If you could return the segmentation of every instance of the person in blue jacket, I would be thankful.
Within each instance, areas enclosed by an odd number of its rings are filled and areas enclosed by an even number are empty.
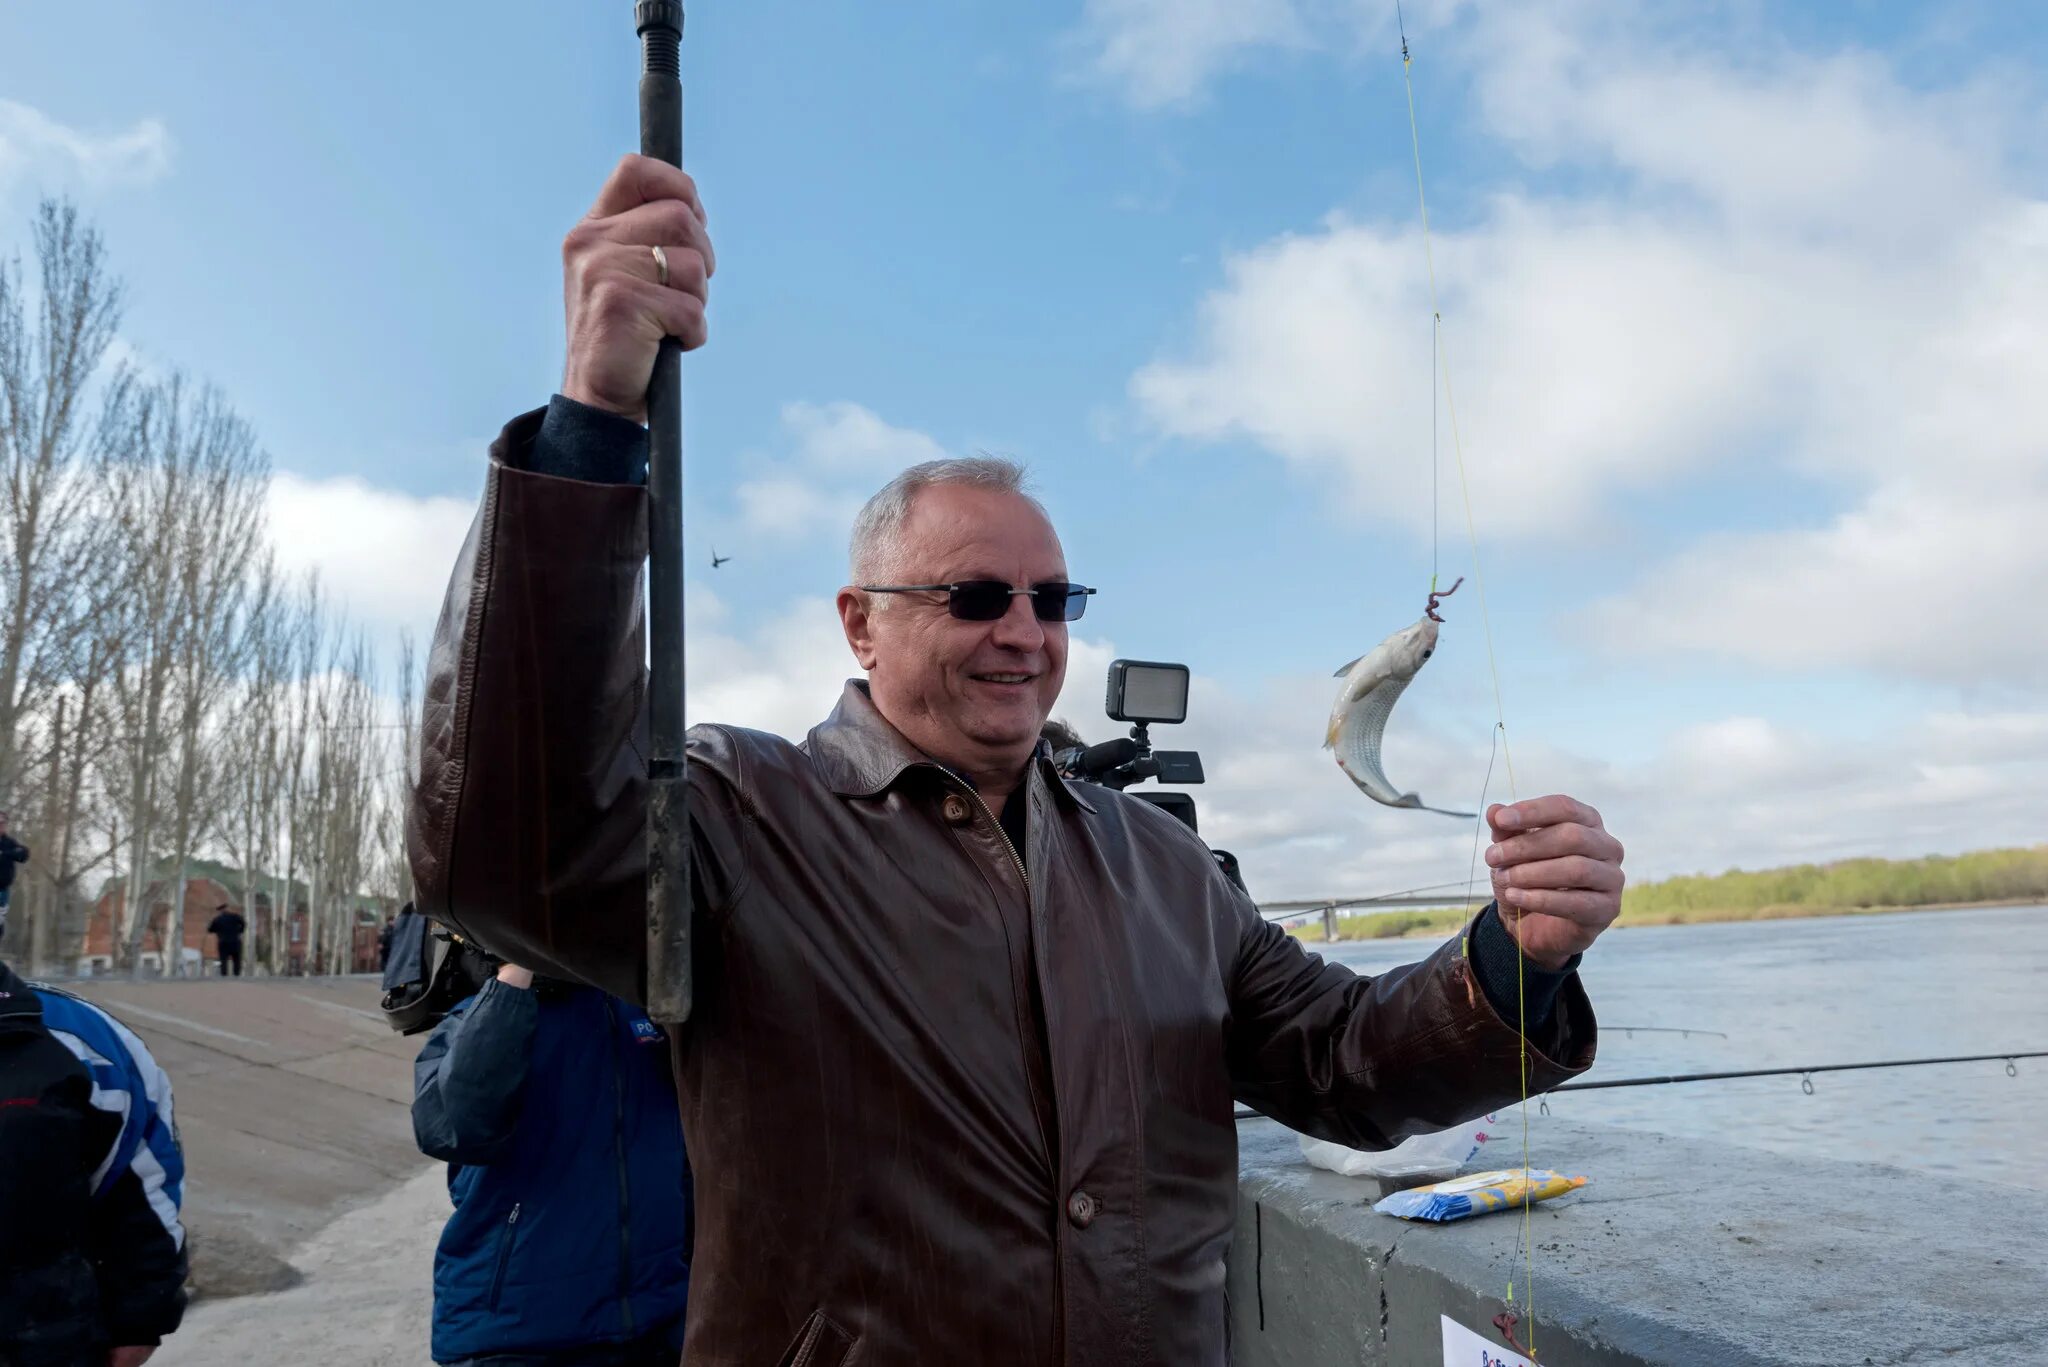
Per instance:
[[[416,1062],[413,1123],[422,1152],[446,1161],[453,1212],[443,1229],[435,1258],[431,1356],[450,1367],[676,1367],[688,1290],[692,1197],[666,1038],[642,1011],[595,989],[549,980],[507,963],[436,1026]]]

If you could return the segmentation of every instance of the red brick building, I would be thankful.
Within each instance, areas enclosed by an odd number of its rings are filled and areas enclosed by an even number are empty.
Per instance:
[[[242,913],[247,923],[244,945],[244,973],[252,973],[271,962],[269,940],[273,920],[269,893],[260,887],[253,894],[253,909],[244,909],[239,896],[215,878],[195,874],[187,881],[181,930],[172,928],[169,902],[175,897],[175,877],[151,882],[146,895],[151,920],[141,943],[140,957],[145,973],[160,974],[168,956],[177,975],[192,976],[213,968],[218,949],[205,929],[223,907]],[[295,898],[288,921],[281,929],[286,941],[279,962],[284,973],[371,972],[379,968],[377,938],[385,913],[377,899],[350,899],[350,963],[331,968],[323,962],[319,946],[310,944],[309,914],[304,902]],[[76,971],[82,974],[109,973],[118,967],[115,939],[125,905],[126,879],[112,880],[90,913]],[[166,955],[166,940],[178,948]],[[303,897],[303,888],[295,885],[294,892]]]
[[[169,902],[175,896],[176,880],[154,881],[145,893],[151,919],[141,944],[140,957],[147,971],[161,972],[167,957],[180,966],[172,971],[191,975],[215,949],[206,935],[206,927],[223,906],[240,911],[239,899],[213,878],[194,877],[187,884],[181,930],[172,927]],[[125,880],[114,881],[90,911],[81,954],[80,971],[107,972],[116,964],[115,940],[117,928],[122,926],[126,895]],[[182,951],[167,955],[167,942]]]

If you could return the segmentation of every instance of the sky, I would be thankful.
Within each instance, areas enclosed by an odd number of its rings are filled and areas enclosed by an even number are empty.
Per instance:
[[[1439,806],[1565,790],[1600,808],[1639,878],[1865,854],[1907,856],[2043,840],[2048,816],[2048,22],[2025,6],[1416,2],[1404,8],[1432,236],[1425,250],[1393,0],[1066,0],[1030,6],[757,0],[694,6],[685,40],[686,152],[719,246],[709,345],[685,362],[692,715],[802,736],[855,671],[831,609],[853,509],[905,463],[988,450],[1026,462],[1080,580],[1101,589],[1076,630],[1062,715],[1103,740],[1102,675],[1112,657],[1186,661],[1196,674],[1189,721],[1154,740],[1202,751],[1201,833],[1238,854],[1259,897],[1355,896],[1464,878],[1472,824],[1371,805],[1319,748],[1339,666],[1419,616],[1432,576],[1485,575],[1447,601],[1441,647],[1397,709],[1385,742],[1389,775]],[[121,355],[216,383],[253,424],[276,467],[270,533],[285,564],[314,569],[380,639],[428,635],[498,427],[549,398],[562,369],[560,242],[636,135],[637,50],[626,0],[373,1],[338,7],[17,0],[0,7],[0,250],[23,251],[38,196],[71,196],[101,229],[128,290]],[[1443,313],[1441,365],[1433,365],[1429,264]],[[1494,660],[1514,779],[1497,753]]]

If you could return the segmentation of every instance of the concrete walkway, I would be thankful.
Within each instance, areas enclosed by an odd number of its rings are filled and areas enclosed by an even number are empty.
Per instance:
[[[151,1367],[220,1367],[224,1364],[262,1364],[266,1367],[428,1367],[432,1254],[448,1205],[444,1176],[438,1164],[367,1205],[343,1215],[291,1253],[291,1261],[304,1279],[299,1285],[270,1294],[202,1301],[189,1310],[183,1325],[151,1361]]]

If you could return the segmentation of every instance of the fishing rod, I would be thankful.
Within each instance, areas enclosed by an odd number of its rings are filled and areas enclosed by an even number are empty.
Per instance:
[[[1973,1055],[1745,1070],[1706,1072],[1571,1083],[1550,1089],[1550,1093],[1662,1085],[1758,1077],[1801,1076],[1803,1093],[1813,1095],[1812,1074],[1984,1062],[2004,1062],[2007,1077],[2018,1077],[2017,1060],[2048,1058],[2048,1049]],[[1234,1119],[1258,1118],[1263,1114],[1249,1108],[1236,1108]],[[1541,1113],[1548,1115],[1547,1092],[1541,1100]]]
[[[1554,1092],[1593,1090],[1773,1076],[1802,1076],[1802,1092],[1813,1095],[1812,1074],[1998,1061],[2005,1062],[2008,1077],[2017,1077],[2017,1060],[2048,1057],[2048,1050],[1973,1055],[1762,1069],[1679,1074],[1569,1083],[1550,1089]]]
[[[648,390],[649,457],[648,492],[649,754],[647,772],[647,882],[649,1015],[657,1022],[678,1023],[688,1020],[692,1003],[684,673],[684,578],[680,342],[667,336],[660,343]],[[679,50],[684,21],[682,0],[635,0],[635,30],[643,45],[639,94],[641,154],[680,167],[682,152],[682,99]]]
[[[1708,1036],[1725,1040],[1730,1037],[1724,1032],[1698,1028],[1672,1027],[1654,1027],[1623,1025],[1602,1025],[1601,1031],[1608,1034],[1619,1033],[1632,1037],[1635,1033],[1671,1033],[1686,1037],[1695,1035]]]

